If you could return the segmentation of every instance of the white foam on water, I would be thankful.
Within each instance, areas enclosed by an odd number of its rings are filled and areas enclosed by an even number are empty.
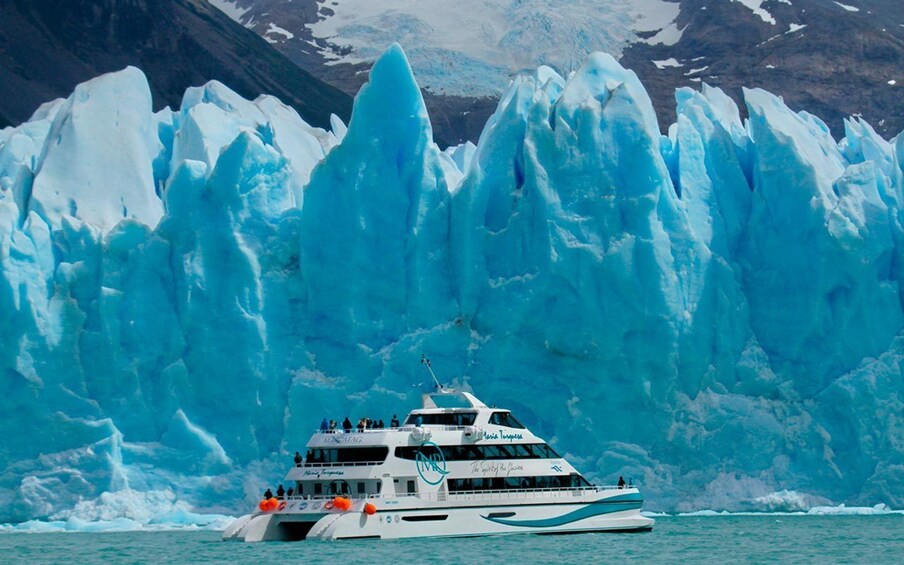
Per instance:
[[[105,492],[95,499],[79,501],[73,508],[50,516],[48,520],[34,520],[13,524],[0,524],[0,533],[95,532],[115,532],[145,530],[153,531],[170,530],[223,530],[235,517],[219,514],[196,513],[188,503],[178,500],[171,490],[162,490],[143,492],[127,489],[115,492]]]

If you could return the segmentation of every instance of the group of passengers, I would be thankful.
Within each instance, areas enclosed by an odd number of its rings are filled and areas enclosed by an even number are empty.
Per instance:
[[[350,433],[356,428],[358,432],[362,432],[368,429],[385,429],[386,425],[382,419],[377,420],[368,418],[361,418],[355,427],[347,415],[340,425],[345,433]],[[320,432],[329,432],[333,433],[337,432],[339,425],[336,420],[323,418],[320,427]],[[391,429],[399,427],[400,423],[396,414],[393,414],[390,424]]]
[[[285,490],[282,484],[279,484],[277,489],[275,498],[281,499],[293,496],[294,490],[291,486],[288,490]],[[263,499],[267,499],[274,498],[274,495],[270,488],[267,488],[263,495]],[[296,457],[298,454],[296,451]]]

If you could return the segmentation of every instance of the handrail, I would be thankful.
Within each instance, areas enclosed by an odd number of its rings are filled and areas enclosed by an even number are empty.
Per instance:
[[[600,492],[614,490],[627,490],[636,488],[636,485],[629,487],[619,487],[615,485],[594,485],[579,487],[559,487],[524,489],[508,489],[482,490],[421,493],[375,493],[364,495],[348,495],[333,494],[311,495],[294,495],[290,497],[283,497],[287,500],[331,500],[337,496],[341,496],[354,500],[384,500],[417,498],[421,500],[438,501],[441,493],[445,498],[463,496],[481,499],[514,498],[532,498],[527,495],[550,495],[570,493],[577,495],[586,492]],[[524,496],[511,496],[513,495],[526,495]]]
[[[324,430],[317,427],[314,431],[315,434],[342,434],[371,433],[384,432],[389,430],[402,431],[412,430],[417,427],[428,427],[435,430],[440,428],[444,431],[464,431],[468,429],[474,429],[476,425],[453,425],[424,423],[420,426],[416,426],[413,424],[405,424],[394,427],[387,426],[383,428],[367,428],[361,429],[353,428],[347,432],[343,429],[337,428]]]
[[[329,429],[325,430],[318,428],[314,430],[314,434],[340,434],[349,433],[347,434],[366,433],[383,432],[389,430],[398,430],[403,426],[395,427],[391,427],[387,426],[383,428],[367,428],[361,429],[353,428],[346,432],[343,428]]]
[[[385,459],[384,461],[373,461],[351,462],[312,462],[306,461],[301,464],[295,466],[299,468],[314,467],[332,467],[355,466],[364,466],[379,465],[385,463]]]

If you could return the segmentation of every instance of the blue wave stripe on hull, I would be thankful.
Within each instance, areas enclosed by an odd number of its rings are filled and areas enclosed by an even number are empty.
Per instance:
[[[517,520],[480,516],[484,519],[504,525],[535,528],[560,526],[591,517],[611,513],[641,508],[643,500],[635,495],[625,495],[591,503],[578,509],[556,517],[531,520]]]

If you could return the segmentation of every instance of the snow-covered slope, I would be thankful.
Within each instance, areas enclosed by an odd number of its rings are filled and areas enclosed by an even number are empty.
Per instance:
[[[844,118],[855,113],[870,118],[879,132],[888,138],[904,127],[904,108],[900,103],[901,71],[904,58],[904,21],[899,0],[853,0],[843,3],[821,0],[471,0],[452,2],[445,0],[338,0],[327,2],[315,0],[214,0],[215,4],[312,74],[354,95],[374,59],[393,40],[405,46],[433,117],[437,138],[449,144],[476,138],[494,106],[482,98],[498,99],[515,74],[548,64],[565,77],[578,68],[590,52],[605,51],[636,72],[645,82],[664,129],[675,120],[673,89],[705,82],[721,88],[738,103],[742,101],[742,86],[758,84],[783,97],[792,108],[816,111],[839,133]]]
[[[674,22],[679,12],[679,3],[668,0],[467,0],[456,2],[445,0],[392,0],[377,2],[366,0],[336,0],[328,3],[300,2],[295,5],[265,0],[208,0],[235,20],[257,31],[270,42],[279,45],[296,38],[323,53],[327,65],[372,63],[389,42],[397,41],[406,46],[408,57],[422,87],[432,92],[457,96],[499,96],[514,74],[546,63],[566,73],[578,68],[589,53],[601,50],[618,55],[631,42],[644,41],[639,34],[656,37],[651,43],[673,43],[681,37]]]
[[[671,25],[678,16],[678,4],[662,0],[510,0],[449,2],[445,0],[371,2],[367,0],[339,0],[321,8],[322,19],[310,25],[313,37],[343,47],[342,51],[329,52],[328,61],[351,63],[372,62],[388,39],[407,45],[409,58],[421,84],[431,91],[462,96],[501,94],[513,73],[545,64],[567,72],[577,69],[590,52],[601,50],[618,55],[628,43],[639,40],[637,32],[657,32]]]
[[[677,92],[677,122],[663,138],[643,84],[608,55],[594,54],[567,80],[546,66],[515,79],[477,144],[440,151],[406,57],[396,45],[375,63],[348,127],[335,119],[332,133],[311,127],[273,97],[248,102],[217,82],[187,91],[179,111],[151,113],[144,76],[135,68],[97,78],[0,137],[0,445],[0,522],[47,518],[77,528],[84,519],[196,520],[192,512],[238,512],[278,479],[321,417],[383,417],[403,412],[417,402],[421,352],[428,352],[442,377],[514,412],[593,478],[607,482],[622,474],[642,483],[650,510],[741,509],[836,503],[904,506],[904,432],[898,417],[904,405],[902,170],[904,135],[889,143],[859,119],[847,122],[846,139],[838,145],[818,117],[790,111],[779,98],[759,89],[745,92],[750,121],[742,124],[735,104],[715,87]]]

